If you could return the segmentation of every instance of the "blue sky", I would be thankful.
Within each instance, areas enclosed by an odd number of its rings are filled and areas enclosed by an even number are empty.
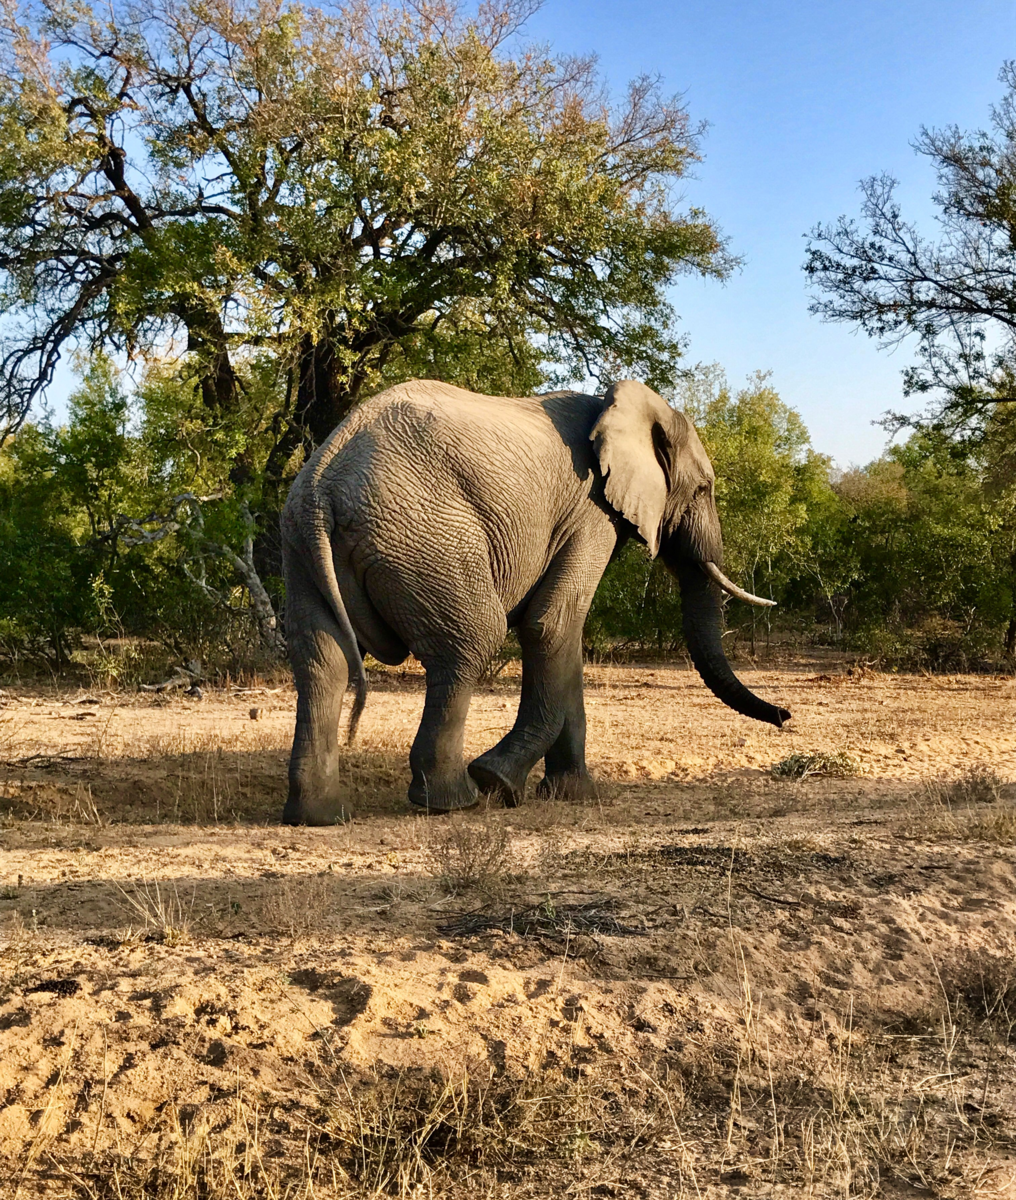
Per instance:
[[[869,461],[884,449],[885,433],[870,423],[887,409],[913,408],[901,398],[900,371],[910,359],[906,345],[891,355],[845,326],[824,324],[809,315],[803,264],[806,232],[817,222],[859,212],[858,180],[885,169],[900,179],[904,213],[934,233],[933,172],[910,148],[921,126],[987,127],[990,106],[1002,93],[996,75],[1005,58],[1016,57],[1016,0],[831,0],[809,3],[798,0],[713,0],[705,3],[548,0],[527,25],[526,34],[562,53],[595,53],[613,91],[621,93],[629,78],[646,71],[661,75],[667,92],[682,92],[692,118],[709,121],[704,159],[685,189],[686,202],[703,206],[721,226],[745,265],[726,285],[686,278],[674,291],[674,303],[690,341],[689,361],[720,362],[735,385],[754,369],[770,370],[779,393],[804,416],[815,446],[843,466]]]

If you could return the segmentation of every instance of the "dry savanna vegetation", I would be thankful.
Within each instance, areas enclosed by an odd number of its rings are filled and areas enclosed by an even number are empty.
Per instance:
[[[852,670],[833,658],[742,672],[751,687],[795,712],[785,731],[754,724],[721,707],[682,664],[602,665],[588,668],[589,753],[602,788],[599,803],[538,802],[430,820],[407,809],[407,753],[424,696],[418,672],[376,672],[358,746],[345,756],[352,819],[327,830],[279,827],[295,696],[285,682],[206,688],[203,695],[12,686],[0,698],[0,1189],[2,1196],[172,1200],[331,1197],[816,1197],[1016,1196],[1016,896],[1014,890],[1016,680],[998,677],[902,677]],[[466,751],[489,747],[513,720],[519,685],[512,667],[475,696]]]

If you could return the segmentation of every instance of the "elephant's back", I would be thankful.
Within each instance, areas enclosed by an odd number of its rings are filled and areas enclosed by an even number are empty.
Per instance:
[[[603,402],[597,398],[561,392],[548,397],[491,397],[433,381],[417,380],[396,386],[367,400],[340,426],[307,464],[306,474],[319,480],[328,477],[330,494],[341,494],[358,507],[365,497],[391,487],[403,500],[405,491],[422,485],[429,493],[441,486],[463,489],[472,503],[505,511],[520,499],[519,487],[535,482],[548,505],[559,499],[555,479],[568,490],[593,467],[588,433]]]
[[[566,393],[530,398],[490,397],[430,381],[413,381],[392,388],[364,402],[310,459],[293,490],[311,491],[317,503],[329,507],[333,528],[346,532],[357,573],[369,572],[373,557],[389,560],[407,552],[407,539],[416,543],[416,555],[428,558],[482,549],[497,591],[508,608],[517,603],[546,568],[548,557],[568,534],[568,526],[595,483],[589,431],[604,403],[598,398]]]
[[[350,418],[349,438],[361,431],[375,429],[384,434],[386,445],[402,450],[431,452],[440,447],[471,462],[477,450],[513,445],[542,455],[564,447],[563,431],[554,432],[556,411],[587,406],[602,408],[602,400],[577,393],[560,392],[547,396],[517,397],[490,396],[434,381],[415,380],[396,386],[366,401]]]

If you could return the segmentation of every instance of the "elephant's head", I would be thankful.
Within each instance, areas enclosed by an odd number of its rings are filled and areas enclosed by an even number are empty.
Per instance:
[[[605,408],[590,435],[603,474],[606,501],[639,531],[654,558],[658,553],[681,584],[684,632],[691,658],[706,685],[723,702],[744,715],[782,727],[790,713],[755,696],[735,677],[722,648],[718,587],[749,603],[768,606],[774,602],[751,596],[722,575],[723,550],[720,524],[715,502],[713,467],[691,422],[642,383],[622,380],[607,391]]]

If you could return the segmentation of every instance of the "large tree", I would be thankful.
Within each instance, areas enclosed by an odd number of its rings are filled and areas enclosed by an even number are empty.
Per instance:
[[[552,379],[624,372],[666,387],[680,350],[665,290],[684,270],[723,276],[732,262],[711,219],[698,210],[678,211],[673,188],[697,156],[697,133],[681,103],[662,96],[653,80],[638,79],[620,105],[609,104],[592,60],[560,60],[519,40],[528,0],[501,0],[469,13],[441,0],[390,8],[366,3],[323,9],[265,0],[115,0],[93,9],[86,0],[8,1],[0,83],[0,297],[6,309],[0,365],[7,429],[17,428],[70,343],[139,356],[176,350],[214,425],[243,404],[241,359],[269,357],[279,371],[270,450],[254,457],[238,438],[231,477],[242,486],[256,472],[278,481],[296,450],[318,443],[369,388],[409,374],[441,374],[493,390],[531,389]]]
[[[997,403],[1016,401],[1016,63],[1009,62],[999,76],[1007,91],[991,111],[991,129],[965,133],[955,126],[939,130],[922,129],[914,148],[931,162],[937,177],[938,237],[928,238],[904,218],[895,194],[896,180],[883,174],[863,181],[861,221],[845,217],[830,225],[819,225],[812,231],[805,270],[820,292],[811,310],[829,320],[851,323],[889,347],[913,335],[917,340],[917,362],[903,373],[905,393],[934,393],[932,417],[954,431],[981,432]],[[907,424],[909,419],[890,415],[888,424]]]

